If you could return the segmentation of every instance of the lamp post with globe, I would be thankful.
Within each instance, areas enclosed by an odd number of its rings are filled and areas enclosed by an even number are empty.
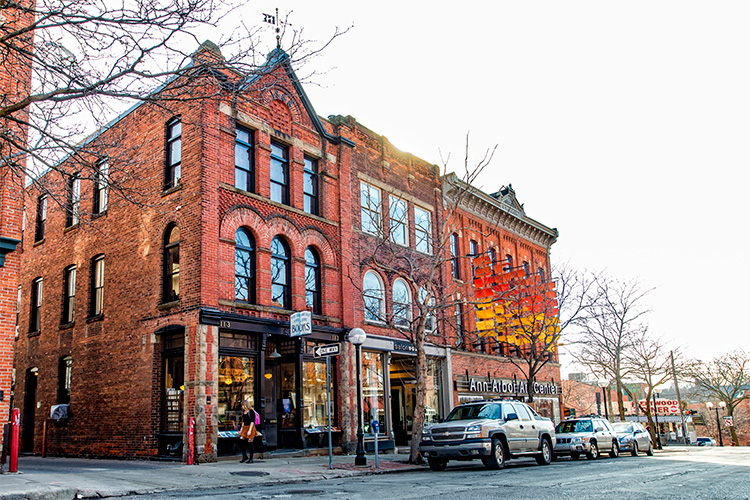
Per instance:
[[[367,462],[365,454],[363,441],[364,437],[362,410],[362,403],[361,358],[361,345],[365,342],[367,335],[361,328],[354,328],[349,331],[347,338],[349,342],[355,346],[356,356],[357,402],[358,427],[357,432],[357,447],[355,461],[355,465],[360,466],[365,466]]]

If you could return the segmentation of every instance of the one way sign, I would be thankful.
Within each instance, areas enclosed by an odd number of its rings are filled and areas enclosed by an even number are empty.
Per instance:
[[[331,344],[318,346],[313,349],[313,354],[315,358],[325,357],[332,356],[336,356],[340,354],[340,343]]]

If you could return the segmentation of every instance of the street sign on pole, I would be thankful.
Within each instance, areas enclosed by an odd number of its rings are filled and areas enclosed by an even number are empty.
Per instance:
[[[315,358],[327,357],[331,356],[335,356],[339,355],[341,351],[341,347],[340,343],[335,343],[333,344],[321,345],[314,348],[313,350],[313,354]]]
[[[724,422],[725,427],[733,427],[733,417],[731,416],[723,416]]]

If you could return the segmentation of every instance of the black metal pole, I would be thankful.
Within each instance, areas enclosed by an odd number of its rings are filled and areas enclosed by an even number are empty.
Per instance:
[[[365,454],[363,441],[364,437],[362,407],[362,395],[361,362],[361,356],[360,345],[355,345],[356,357],[357,393],[358,430],[357,431],[357,447],[355,461],[355,465],[360,466],[365,466],[367,463]]]
[[[723,447],[724,446],[723,442],[722,431],[720,423],[719,416],[718,407],[715,407],[717,426],[719,437],[719,445]]]

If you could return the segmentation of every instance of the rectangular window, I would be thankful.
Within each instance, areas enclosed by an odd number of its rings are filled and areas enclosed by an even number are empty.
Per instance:
[[[455,279],[460,279],[461,275],[460,271],[459,250],[459,239],[457,234],[453,233],[450,237],[451,264],[452,272],[452,277]]]
[[[431,216],[429,212],[418,207],[415,207],[414,211],[415,221],[415,247],[417,251],[427,254],[431,254]]]
[[[253,133],[249,130],[237,126],[236,132],[235,147],[235,187],[250,192],[254,192],[254,162]]]
[[[229,437],[236,436],[233,432],[240,430],[242,425],[242,401],[249,400],[257,412],[261,410],[254,405],[255,371],[255,357],[236,355],[232,356],[223,354],[219,356],[219,383],[220,389],[218,399],[218,427],[221,437]],[[246,339],[249,335],[243,335]]]
[[[37,242],[43,240],[45,236],[45,231],[47,212],[47,196],[43,195],[38,198],[37,206],[36,221],[35,241]]]
[[[16,339],[19,335],[20,315],[22,299],[22,288],[20,284],[18,287],[17,302],[16,307]]]
[[[97,163],[95,167],[94,178],[95,182],[94,189],[94,201],[93,214],[101,214],[107,210],[108,196],[107,190],[108,178],[108,162],[105,160]]]
[[[43,278],[37,278],[32,282],[30,308],[30,332],[36,332],[40,331],[41,323],[41,310],[43,294]]]
[[[454,311],[455,319],[456,338],[455,345],[465,349],[464,340],[463,311],[461,303],[456,303]]]
[[[272,201],[287,205],[289,204],[289,149],[285,146],[272,141],[271,146],[270,175],[270,197]]]
[[[103,313],[103,298],[104,276],[104,256],[96,256],[92,262],[92,289],[90,311],[90,316],[92,317],[100,315]]]
[[[166,135],[167,141],[165,183],[165,190],[179,185],[181,178],[181,122],[178,117],[168,122]]]
[[[304,159],[304,211],[314,215],[319,215],[319,186],[318,165],[318,161],[310,158],[306,156]]]
[[[76,266],[71,266],[65,269],[64,280],[63,313],[62,320],[62,324],[67,324],[72,323],[74,319],[75,301],[76,275]]]
[[[360,190],[361,192],[361,226],[363,231],[375,235],[379,234],[380,222],[380,209],[381,203],[380,190],[373,186],[362,182]]]
[[[58,385],[57,404],[69,404],[70,402],[72,379],[72,356],[65,356],[59,360],[58,375]]]
[[[371,424],[373,420],[379,420],[379,434],[387,434],[385,416],[384,393],[384,383],[383,358],[382,354],[374,352],[362,352],[362,384],[364,428],[364,433],[372,433]]]
[[[390,237],[391,241],[400,245],[406,246],[408,241],[407,234],[408,234],[407,205],[406,201],[391,195],[390,194],[389,199]]]
[[[326,363],[305,361],[303,365],[303,426],[309,433],[306,437],[311,441],[324,442],[316,434],[328,426],[327,406],[328,396],[326,389]],[[336,427],[336,420],[333,405],[336,399],[332,396],[331,407],[332,425]],[[307,341],[308,353],[312,355],[312,349],[321,344],[315,344]],[[334,394],[333,380],[331,378],[331,394]]]
[[[69,178],[67,190],[67,206],[66,227],[76,226],[79,222],[80,202],[80,179],[77,173]]]

